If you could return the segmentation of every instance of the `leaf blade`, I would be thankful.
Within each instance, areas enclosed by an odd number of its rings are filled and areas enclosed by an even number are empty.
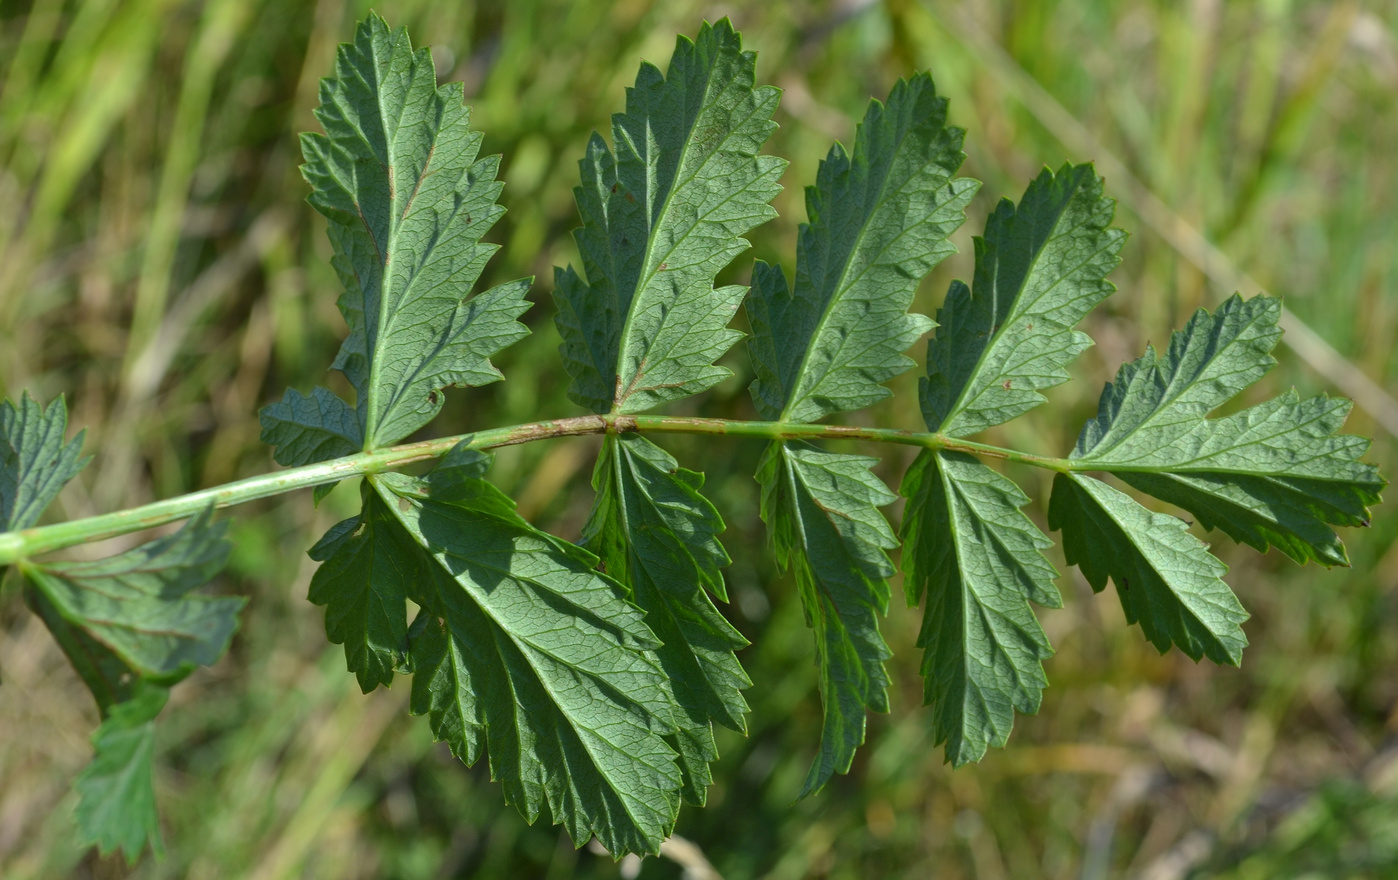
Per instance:
[[[130,700],[117,704],[93,735],[94,757],[75,780],[74,788],[79,797],[75,817],[80,839],[87,845],[95,845],[103,856],[119,849],[123,851],[129,865],[136,863],[148,842],[157,858],[164,856],[154,792],[153,765],[155,719],[167,702],[168,688],[142,682]]]
[[[749,708],[740,691],[752,684],[734,653],[749,643],[715,608],[709,595],[727,598],[720,569],[731,561],[716,536],[725,528],[717,511],[699,491],[703,475],[682,469],[669,454],[637,434],[608,435],[594,475],[597,499],[584,531],[584,547],[598,554],[608,574],[629,588],[629,598],[646,613],[646,621],[663,645],[656,652],[675,694],[679,730],[671,742],[679,754],[684,781],[683,793],[687,802],[703,805],[711,776],[707,765],[718,757],[711,724],[716,723],[746,733],[744,717]]]
[[[955,281],[937,317],[939,329],[928,348],[928,377],[922,384],[923,412],[929,429],[959,438],[1016,418],[1046,400],[1039,391],[1068,380],[1067,365],[1093,343],[1074,327],[1094,306],[1116,290],[1105,278],[1120,261],[1118,254],[1127,234],[1110,226],[1116,202],[1103,196],[1103,183],[1090,165],[1064,165],[1056,174],[1045,168],[1027,189],[1018,206],[1004,198],[988,219],[984,237],[977,239],[974,288]]]
[[[61,395],[46,408],[24,392],[17,406],[8,400],[0,401],[0,531],[17,531],[32,526],[57,496],[62,487],[91,460],[80,455],[85,431],[65,443],[67,416],[65,400]]]
[[[504,211],[497,203],[499,157],[477,158],[482,136],[471,129],[459,82],[438,87],[430,51],[412,48],[404,29],[393,31],[373,13],[358,28],[354,43],[339,47],[335,76],[322,80],[317,116],[326,134],[303,134],[303,174],[312,187],[311,204],[327,218],[336,256],[333,263],[347,290],[338,303],[351,329],[334,364],[354,384],[365,450],[393,444],[430,421],[441,408],[445,387],[482,384],[500,379],[488,357],[529,332],[516,319],[529,305],[524,299],[529,280],[511,282],[468,299],[467,295],[497,247],[480,241]]]
[[[816,186],[806,188],[809,220],[799,232],[796,279],[790,287],[781,269],[758,262],[747,307],[754,334],[748,345],[758,375],[749,389],[763,419],[811,422],[836,412],[859,409],[890,395],[880,383],[907,370],[914,363],[902,353],[934,325],[926,316],[908,313],[917,284],[924,275],[955,249],[946,239],[964,220],[963,210],[980,184],[953,176],[963,160],[961,130],[946,126],[946,100],[937,96],[931,78],[926,73],[896,84],[886,103],[873,100],[857,132],[853,155],[836,144],[820,166]]]
[[[584,263],[582,276],[572,267],[555,271],[555,294],[564,360],[573,379],[568,396],[596,412],[634,413],[708,389],[730,373],[714,363],[742,334],[725,329],[745,295],[742,287],[712,288],[715,275],[749,245],[741,236],[776,213],[769,205],[786,161],[758,153],[776,125],[770,120],[780,93],[772,87],[754,88],[755,54],[742,51],[740,37],[726,18],[715,25],[704,24],[694,42],[680,36],[667,75],[645,63],[628,95],[626,112],[613,116],[614,155],[596,133],[580,166],[583,184],[574,190],[585,224],[574,233]]]
[[[552,821],[563,824],[579,845],[595,834],[611,852],[655,852],[673,825],[679,801],[680,774],[664,737],[675,730],[671,699],[653,649],[659,645],[638,610],[621,599],[616,587],[592,569],[596,557],[537,530],[513,514],[511,502],[485,481],[458,473],[423,482],[392,474],[374,478],[374,489],[409,538],[419,545],[430,578],[411,595],[429,613],[422,632],[410,644],[412,667],[428,675],[426,686],[414,681],[413,712],[430,715],[437,738],[450,738],[455,754],[475,758],[484,747],[490,757],[492,774],[504,784],[507,798],[531,821],[547,808]]]
[[[1205,655],[1218,664],[1239,665],[1247,641],[1240,624],[1249,617],[1221,576],[1228,568],[1209,553],[1203,544],[1187,532],[1184,521],[1147,510],[1127,495],[1095,479],[1075,473],[1060,473],[1055,477],[1049,512],[1049,527],[1062,531],[1065,560],[1078,566],[1095,591],[1104,590],[1108,576],[1114,581],[1129,623],[1139,623],[1150,641],[1164,654],[1172,643],[1196,661]]]
[[[892,654],[878,629],[878,616],[886,614],[890,591],[888,580],[894,570],[886,552],[898,542],[878,508],[897,499],[868,469],[877,461],[868,457],[824,452],[808,444],[777,441],[768,446],[757,475],[762,487],[761,511],[781,567],[794,569],[808,622],[815,632],[824,718],[820,748],[805,780],[800,798],[819,790],[836,773],[847,773],[856,750],[864,741],[866,710],[888,712],[887,691],[889,680],[883,664]]]
[[[225,564],[232,546],[223,538],[227,523],[212,523],[211,509],[188,521],[179,531],[121,554],[97,561],[23,565],[30,586],[42,593],[63,620],[103,646],[141,676],[167,685],[179,681],[199,666],[211,665],[224,655],[238,626],[238,613],[247,601],[242,597],[210,597],[189,594],[212,578]]]
[[[903,567],[910,606],[926,596],[926,609],[917,645],[923,648],[924,702],[933,708],[934,743],[945,744],[946,760],[954,766],[980,760],[988,747],[1006,745],[1016,713],[1037,713],[1047,681],[1042,664],[1053,652],[1029,602],[1057,608],[1063,603],[1053,582],[1058,574],[1040,551],[1052,543],[1018,509],[1029,500],[1016,485],[967,454],[923,451],[906,474],[901,492],[908,500],[903,519]]]

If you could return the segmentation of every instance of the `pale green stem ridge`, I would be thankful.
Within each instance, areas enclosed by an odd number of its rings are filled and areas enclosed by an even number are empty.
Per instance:
[[[822,440],[843,439],[891,443],[986,456],[1062,472],[1085,469],[1076,461],[1035,455],[931,433],[850,426],[656,416],[592,415],[529,423],[409,444],[345,457],[250,478],[126,510],[56,524],[0,534],[0,566],[70,546],[115,537],[191,517],[208,507],[222,508],[440,457],[467,438],[472,448],[485,449],[514,445],[548,438],[614,432],[711,434],[777,440]]]

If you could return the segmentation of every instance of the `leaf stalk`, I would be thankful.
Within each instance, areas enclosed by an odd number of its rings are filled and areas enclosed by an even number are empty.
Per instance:
[[[719,435],[772,440],[863,440],[969,453],[1064,472],[1082,469],[1078,463],[930,433],[848,426],[661,416],[607,415],[583,416],[528,423],[397,446],[262,475],[125,510],[36,528],[0,533],[0,566],[71,546],[120,536],[188,518],[210,507],[223,508],[354,477],[386,471],[417,462],[437,459],[467,439],[471,448],[490,449],[559,437],[609,433],[677,433]]]

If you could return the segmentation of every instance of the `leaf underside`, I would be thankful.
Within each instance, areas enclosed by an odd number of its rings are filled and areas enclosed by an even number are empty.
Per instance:
[[[924,701],[932,707],[935,742],[944,743],[946,759],[955,766],[980,760],[988,746],[1002,747],[1007,741],[1016,712],[1036,713],[1047,681],[1041,663],[1053,653],[1029,602],[1059,608],[1062,602],[1054,583],[1057,573],[1040,552],[1051,543],[1018,509],[1029,500],[1016,485],[967,454],[925,450],[919,455],[903,480],[902,494],[908,499],[903,520],[905,586],[910,606],[926,597],[926,610],[918,642],[923,649]]]
[[[886,613],[890,591],[888,581],[894,570],[886,552],[898,542],[878,508],[897,499],[868,469],[878,461],[869,457],[824,452],[808,444],[775,442],[768,447],[757,474],[762,487],[761,509],[780,567],[794,569],[808,624],[814,629],[824,720],[818,754],[805,780],[801,797],[819,790],[836,773],[848,772],[854,753],[865,737],[865,710],[886,712],[888,678],[883,663],[892,655],[878,629],[878,617]]]
[[[934,325],[926,316],[907,313],[920,279],[955,249],[946,239],[964,220],[964,208],[980,184],[953,176],[963,160],[961,130],[946,126],[946,100],[937,96],[931,77],[925,74],[897,83],[886,102],[872,101],[849,153],[837,143],[819,168],[816,185],[807,189],[808,222],[799,231],[794,287],[779,267],[757,263],[747,308],[754,335],[748,344],[757,376],[750,389],[762,418],[805,423],[878,402],[891,394],[881,384],[914,364],[903,352]],[[806,779],[802,796],[818,790],[836,773],[847,772],[864,735],[866,710],[887,711],[887,676],[882,663],[891,655],[878,629],[878,616],[886,612],[892,566],[885,551],[898,543],[878,508],[896,499],[868,469],[877,460],[823,452],[807,444],[777,442],[768,449],[758,473],[763,495],[762,509],[780,564],[794,569],[808,620],[815,632],[824,716],[820,749]]]
[[[585,278],[571,267],[556,270],[554,295],[564,363],[572,377],[569,398],[597,413],[635,413],[706,390],[731,373],[713,364],[742,334],[726,329],[747,291],[741,286],[713,287],[715,276],[749,245],[741,236],[777,214],[767,203],[780,191],[778,180],[787,162],[757,153],[776,126],[771,120],[780,92],[771,86],[754,88],[755,54],[742,51],[740,38],[727,20],[702,27],[696,41],[678,38],[667,77],[651,64],[643,64],[634,87],[628,89],[626,112],[612,116],[613,153],[595,132],[580,165],[582,184],[574,190],[584,225],[575,232]]]
[[[674,692],[679,730],[671,741],[679,755],[685,801],[702,806],[711,777],[708,764],[717,758],[712,722],[745,733],[744,715],[749,710],[740,690],[752,684],[733,653],[749,643],[716,610],[709,596],[727,599],[720,569],[730,561],[717,536],[724,526],[716,510],[700,493],[702,475],[680,468],[671,456],[638,434],[609,435],[593,476],[598,498],[584,532],[586,548],[598,555],[609,575],[629,588],[629,598],[646,613],[646,622],[662,643],[656,654]]]
[[[313,584],[313,600],[327,605],[327,630],[346,645],[347,659],[366,690],[389,680],[394,669],[413,672],[411,711],[428,717],[435,737],[469,765],[488,753],[492,775],[502,783],[507,798],[531,822],[546,811],[551,822],[563,824],[579,846],[595,835],[612,853],[654,852],[673,826],[680,799],[681,774],[672,745],[677,713],[669,680],[655,651],[661,646],[639,609],[626,601],[618,584],[596,571],[597,557],[532,527],[514,512],[513,502],[482,478],[489,459],[461,445],[424,479],[386,473],[369,479],[360,516],[333,527],[314,552],[324,560]],[[404,627],[407,599],[422,609],[413,625]]]
[[[105,855],[117,849],[123,850],[129,863],[134,864],[148,842],[157,858],[163,857],[164,852],[155,800],[153,769],[155,719],[168,700],[168,688],[143,681],[130,699],[116,706],[93,735],[94,757],[73,783],[79,798],[74,817],[81,837]]]

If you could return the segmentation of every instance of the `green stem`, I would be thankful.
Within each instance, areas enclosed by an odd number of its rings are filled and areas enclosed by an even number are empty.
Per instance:
[[[357,476],[381,472],[416,462],[438,458],[467,438],[472,448],[489,449],[556,437],[615,432],[711,434],[777,440],[853,439],[963,452],[1060,471],[1081,469],[1075,461],[1034,455],[936,434],[877,428],[657,416],[591,415],[550,421],[535,422],[399,446],[254,477],[127,510],[25,530],[0,533],[0,566],[66,547],[119,536],[190,517],[211,506],[222,508]]]

